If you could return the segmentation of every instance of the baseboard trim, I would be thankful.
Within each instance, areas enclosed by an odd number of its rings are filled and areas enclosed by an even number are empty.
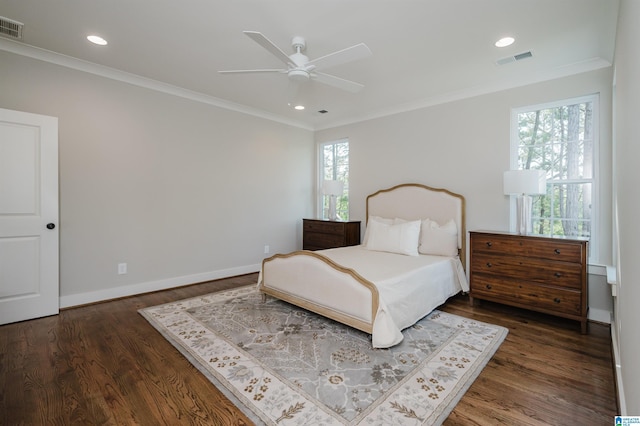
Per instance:
[[[130,296],[156,291],[164,290],[218,279],[258,272],[261,266],[260,264],[255,264],[221,270],[183,276],[116,287],[97,291],[61,296],[59,305],[61,309],[83,305]]]
[[[626,405],[622,377],[622,369],[619,351],[617,331],[615,320],[612,314],[611,323],[611,331],[612,347],[615,376],[618,403],[619,415],[623,416],[627,415]]]
[[[611,321],[611,312],[607,310],[604,310],[590,307],[588,313],[588,320],[610,325]]]

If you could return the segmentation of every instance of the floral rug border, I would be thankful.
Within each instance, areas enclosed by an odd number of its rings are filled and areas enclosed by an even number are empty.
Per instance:
[[[244,296],[257,291],[254,284],[143,309],[138,312],[152,325],[249,417],[258,424],[280,425],[293,424],[355,425],[360,424],[431,425],[443,422],[504,340],[509,330],[505,328],[434,310],[429,316],[430,320],[440,322],[459,330],[448,342],[440,347],[426,360],[383,398],[351,422],[347,421],[322,405],[317,405],[314,399],[286,380],[263,366],[249,354],[206,327],[188,314],[187,309]],[[453,368],[463,373],[453,385],[438,379],[441,374]],[[254,376],[252,382],[247,383],[241,380],[233,380],[234,374],[244,368],[250,368]],[[208,355],[213,351],[217,356]]]

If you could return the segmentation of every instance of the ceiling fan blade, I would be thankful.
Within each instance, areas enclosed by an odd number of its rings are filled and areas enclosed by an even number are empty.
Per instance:
[[[315,72],[311,74],[312,78],[320,83],[326,84],[335,87],[352,93],[356,93],[363,89],[364,85],[362,84],[324,73]]]
[[[323,69],[364,58],[372,55],[371,50],[363,43],[360,44],[320,57],[308,62],[308,65],[313,65],[317,69]]]
[[[217,71],[221,74],[247,73],[271,73],[275,72],[282,73],[286,73],[287,71],[288,70],[280,69],[253,69],[249,70],[231,70]]]
[[[243,33],[259,44],[279,59],[286,64],[292,64],[292,62],[288,55],[285,53],[277,46],[262,34],[263,33],[252,31],[244,31]]]

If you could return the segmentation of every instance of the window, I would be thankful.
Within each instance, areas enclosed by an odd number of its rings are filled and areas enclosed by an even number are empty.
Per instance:
[[[552,236],[583,237],[594,239],[594,223],[595,179],[594,168],[596,161],[597,133],[596,129],[598,96],[594,95],[555,103],[520,108],[512,112],[512,169],[536,169],[545,171],[547,180],[547,195],[535,197],[532,211],[533,227],[533,234]]]
[[[349,218],[349,148],[349,143],[347,139],[323,143],[319,145],[319,180],[318,184],[319,204],[321,207],[321,216],[324,220],[329,218],[329,197],[322,194],[322,184],[324,180],[337,180],[343,182],[344,187],[343,194],[336,199],[336,211],[340,220],[348,220]]]

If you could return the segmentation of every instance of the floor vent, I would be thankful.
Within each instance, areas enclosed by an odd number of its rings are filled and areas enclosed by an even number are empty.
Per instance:
[[[0,17],[0,35],[11,38],[17,40],[22,40],[22,31],[24,24],[4,17]]]
[[[527,51],[527,52],[520,53],[515,55],[503,58],[496,61],[496,64],[501,65],[521,60],[532,57],[533,56],[531,51]]]

